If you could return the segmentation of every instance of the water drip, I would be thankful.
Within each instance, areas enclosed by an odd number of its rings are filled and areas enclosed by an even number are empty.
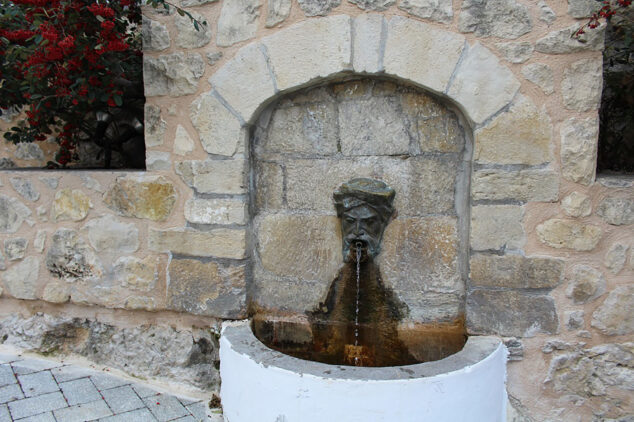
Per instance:
[[[355,337],[354,341],[355,349],[359,346],[358,342],[359,338],[359,313],[360,291],[360,266],[362,250],[362,243],[357,241],[355,245],[356,247],[356,295],[355,318],[355,328],[354,333]],[[354,362],[355,366],[359,366],[359,357],[355,355]]]

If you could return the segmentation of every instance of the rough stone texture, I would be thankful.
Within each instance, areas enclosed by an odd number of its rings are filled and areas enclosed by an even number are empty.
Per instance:
[[[157,106],[149,104],[145,104],[145,124],[144,128],[145,134],[145,143],[147,147],[158,146],[164,144],[164,137],[167,125],[165,121],[161,117],[161,109]]]
[[[180,155],[182,156],[186,155],[194,150],[194,143],[193,139],[189,136],[188,132],[179,124],[176,129],[175,137],[174,141],[173,150],[174,154]]]
[[[210,52],[207,52],[206,55],[207,61],[210,66],[212,66],[220,60],[223,56],[223,52],[219,51],[214,51]]]
[[[47,232],[43,230],[38,230],[35,237],[33,244],[36,251],[41,253],[44,249],[47,236]]]
[[[94,251],[76,231],[63,228],[58,230],[52,235],[51,243],[46,256],[45,262],[47,268],[52,275],[70,282],[92,277],[99,278],[103,273],[103,268]]]
[[[566,54],[590,50],[593,51],[601,51],[604,46],[604,27],[591,31],[587,31],[581,41],[572,35],[580,28],[581,24],[575,24],[571,26],[560,30],[551,32],[536,41],[535,50],[542,53],[551,54]]]
[[[474,173],[472,181],[472,200],[507,200],[552,202],[558,200],[559,186],[559,174],[551,170],[527,170],[509,171],[490,169],[492,170],[479,170]]]
[[[181,4],[183,7],[198,6],[215,2],[219,0],[181,0]]]
[[[103,217],[91,220],[83,226],[82,232],[89,241],[91,245],[97,252],[112,253],[133,253],[139,248],[139,235],[137,227],[131,223],[125,223],[110,214]]]
[[[158,252],[170,252],[183,255],[207,257],[211,256],[220,258],[245,259],[246,240],[246,234],[245,230],[233,229],[215,229],[203,232],[186,229],[175,229],[173,230],[150,230],[148,244],[150,250]]]
[[[502,38],[516,39],[532,30],[532,23],[529,12],[527,7],[513,0],[465,0],[462,4],[461,12],[459,16],[458,25],[459,31],[469,33],[473,31],[477,37],[487,37],[492,36]]]
[[[347,0],[351,3],[356,4],[360,8],[364,10],[379,11],[383,11],[387,9],[391,6],[396,3],[396,0]]]
[[[483,287],[498,287],[532,289],[552,289],[561,283],[564,269],[564,261],[550,258],[526,257],[519,255],[507,255],[503,256],[479,254],[471,255],[470,264],[470,279],[472,285]]]
[[[2,276],[2,280],[6,294],[18,299],[28,299],[32,300],[37,299],[37,292],[40,260],[36,257],[28,257],[7,269]]]
[[[168,95],[174,97],[195,93],[198,87],[199,79],[203,75],[205,66],[201,55],[196,53],[186,55],[180,51],[176,53],[154,57],[145,56],[143,66],[145,93],[146,96]]]
[[[302,10],[306,16],[324,16],[328,15],[330,11],[340,5],[341,0],[298,0],[299,5]]]
[[[246,291],[245,266],[230,266],[212,262],[203,262],[191,259],[171,259],[168,269],[170,282],[168,286],[167,297],[167,308],[192,314],[235,319],[244,318],[246,314]]]
[[[9,233],[13,233],[17,231],[25,220],[32,214],[29,208],[16,199],[0,194],[0,232]]]
[[[267,27],[273,27],[281,23],[289,16],[291,8],[291,0],[268,0],[267,15],[265,25]]]
[[[522,74],[526,79],[539,87],[547,96],[554,92],[554,76],[552,68],[548,65],[543,63],[531,63],[522,67]]]
[[[166,26],[159,22],[155,21],[143,16],[142,21],[142,27],[143,49],[145,51],[161,51],[167,49],[170,45],[170,40],[169,33]]]
[[[37,201],[40,197],[40,193],[36,190],[32,182],[28,179],[17,177],[11,177],[10,180],[11,184],[15,190],[17,192],[24,198],[28,200],[33,202]]]
[[[70,299],[70,287],[67,283],[63,282],[49,282],[44,288],[42,295],[42,300],[53,303],[67,303]]]
[[[593,13],[597,12],[601,7],[601,2],[594,0],[568,0],[568,14],[574,18],[586,18],[590,17]]]
[[[523,360],[524,356],[524,346],[521,340],[514,337],[508,338],[502,338],[503,342],[507,349],[509,353],[507,357],[508,361],[519,361]]]
[[[29,142],[22,142],[17,145],[15,152],[15,157],[22,160],[29,160],[40,161],[44,160],[44,154],[41,148],[37,143]]]
[[[6,338],[5,343],[23,349],[47,354],[56,353],[63,354],[76,353],[98,364],[120,369],[133,376],[143,379],[151,378],[168,382],[181,383],[208,391],[217,389],[219,385],[219,372],[214,367],[218,361],[218,324],[206,329],[177,329],[160,325],[143,325],[127,328],[123,328],[82,318],[55,317],[43,314],[37,314],[25,319],[17,315],[8,316],[0,321],[0,337]]]
[[[544,2],[546,1],[541,0],[538,4],[540,14],[539,17],[540,20],[547,23],[549,25],[556,20],[557,17],[553,10]]]
[[[471,46],[456,70],[453,81],[446,93],[463,107],[469,116],[476,124],[480,124],[510,103],[519,89],[520,83],[508,68],[500,64],[496,56],[481,44],[477,43]]]
[[[410,14],[422,18],[445,23],[450,23],[453,18],[453,13],[452,0],[402,0],[399,5],[399,9],[405,10]],[[375,9],[379,11],[384,9]]]
[[[318,78],[327,76],[351,68],[351,28],[350,17],[343,15],[337,15],[326,18],[306,20],[293,25],[284,30],[263,38],[262,42],[266,48],[276,81],[276,85],[279,90],[283,90],[301,85]],[[308,50],[312,54],[305,54]]]
[[[132,177],[124,177],[117,178],[104,195],[104,203],[111,209],[123,216],[140,218],[156,221],[164,221],[171,213],[175,203],[177,194],[173,184],[164,177],[152,177],[148,176]]]
[[[580,310],[576,310],[574,311],[568,311],[564,313],[564,317],[566,328],[571,331],[573,330],[584,329],[585,325],[584,317],[585,315],[584,311]]]
[[[276,90],[270,69],[260,44],[255,43],[244,47],[237,52],[235,56],[215,73],[210,80],[215,89],[245,121],[250,121],[259,106],[275,94]]]
[[[174,20],[176,31],[175,43],[179,47],[187,49],[192,48],[199,48],[205,46],[212,40],[211,25],[198,25],[198,31],[194,26],[191,20],[187,15],[181,16],[176,13]],[[207,19],[202,15],[194,11],[189,11],[195,20],[202,22]]]
[[[116,280],[120,282],[122,287],[129,288],[136,291],[147,292],[151,291],[155,287],[158,277],[158,258],[154,256],[148,256],[143,259],[132,257],[122,257],[117,260],[113,267],[113,272]]]
[[[199,193],[212,193],[241,194],[246,192],[246,182],[245,178],[246,164],[244,159],[235,159],[232,160],[183,161],[176,164],[176,171],[187,185],[195,189]]]
[[[591,325],[595,328],[599,329],[604,335],[629,335],[634,333],[634,314],[631,309],[634,309],[634,285],[620,286],[611,291],[601,306],[594,311],[592,318]]]
[[[63,221],[67,220],[76,221],[80,221],[86,218],[90,209],[93,205],[89,197],[80,190],[76,189],[65,188],[56,193],[51,209],[51,215],[54,221]]]
[[[58,187],[59,183],[59,178],[57,177],[39,177],[38,179],[50,189],[55,191]]]
[[[353,50],[355,53],[353,59],[353,67],[356,72],[360,72],[377,73],[383,69],[382,58],[382,36],[386,22],[384,16],[377,14],[363,14],[356,17],[353,22],[353,29],[355,36],[353,42]]]
[[[575,62],[565,68],[561,86],[564,105],[567,109],[578,111],[587,111],[599,109],[602,89],[603,77],[602,59],[584,59]]]
[[[255,172],[256,176],[255,183],[255,205],[258,210],[277,210],[283,208],[284,202],[284,176],[282,166],[272,163],[262,162],[260,161],[256,163]]]
[[[620,394],[631,394],[632,386],[634,379],[634,343],[612,344],[608,343],[577,351],[563,353],[553,356],[548,370],[548,374],[544,382],[550,384],[556,392],[571,394],[588,399],[599,396],[606,396],[609,390],[616,389],[622,390]],[[628,419],[618,419],[624,421]]]
[[[616,275],[624,268],[630,248],[628,244],[618,242],[614,243],[606,253],[604,257],[604,265],[609,269],[611,273]]]
[[[493,334],[505,336],[532,337],[538,333],[555,334],[558,329],[558,320],[554,301],[550,296],[519,291],[503,291],[478,289],[470,292],[467,296],[466,308],[467,326],[469,334]]]
[[[235,153],[238,142],[240,138],[240,121],[228,110],[220,103],[216,97],[210,94],[204,94],[193,102],[190,107],[190,118],[199,135],[202,146],[208,153],[227,156],[231,156]]]
[[[566,248],[581,251],[589,251],[593,250],[603,235],[603,230],[597,226],[580,222],[574,220],[558,219],[550,219],[538,225],[536,230],[539,240],[543,243],[554,248]]]
[[[192,198],[186,202],[184,211],[186,220],[191,223],[202,224],[237,224],[242,225],[246,224],[247,214],[247,209],[245,201],[241,199],[208,199]]]
[[[508,42],[506,43],[497,43],[496,46],[498,50],[502,53],[506,60],[512,63],[523,63],[527,61],[533,54],[534,48],[532,44],[528,42]]]
[[[596,155],[599,129],[597,118],[582,119],[572,118],[563,123],[561,129],[561,160],[563,177],[569,180],[585,185],[590,185],[594,180],[596,169]]]
[[[223,3],[218,23],[217,38],[216,42],[218,46],[225,47],[230,46],[236,43],[250,39],[254,37],[257,30],[258,20],[260,12],[261,0],[236,0]]]
[[[470,239],[471,247],[475,250],[492,250],[509,249],[513,250],[522,249],[526,241],[524,231],[522,225],[523,213],[524,215],[523,207],[512,205],[481,205],[472,207],[471,218],[471,235]]]
[[[464,306],[465,300],[463,294],[455,294],[443,292],[424,291],[408,291],[404,292],[396,291],[397,296],[407,307],[409,311],[406,321],[410,321],[424,323],[451,322],[464,315]]]
[[[529,98],[521,96],[513,104],[507,112],[496,117],[485,127],[476,131],[475,138],[474,159],[477,163],[498,164],[523,164],[534,165],[550,162],[553,158],[551,150],[552,134],[552,125],[549,117],[545,109],[538,110]]]
[[[592,206],[590,197],[586,194],[574,191],[562,199],[561,204],[562,209],[565,214],[571,217],[586,217],[590,215],[592,210]]]
[[[146,150],[146,171],[162,171],[171,170],[172,167],[171,162],[171,156],[169,152],[157,151],[150,151]]]
[[[602,272],[586,265],[578,265],[573,268],[569,277],[568,286],[566,290],[567,297],[571,298],[575,304],[582,304],[591,302],[606,292],[606,281]]]
[[[606,223],[613,225],[625,225],[634,224],[634,194],[630,197],[608,197],[602,200],[598,206],[596,212]]]
[[[9,158],[5,157],[4,157],[0,159],[0,169],[6,169],[15,168],[16,166],[15,162]]]
[[[389,22],[383,63],[387,74],[393,74],[419,84],[437,92],[445,91],[464,48],[464,37],[457,34],[436,29],[424,23],[402,17],[394,16]],[[458,102],[467,106],[472,105],[463,103],[457,98]],[[434,62],[434,67],[428,64]]]
[[[28,240],[24,238],[12,238],[4,240],[4,249],[6,256],[9,261],[21,260],[25,256],[28,244]]]
[[[0,270],[2,271],[6,270],[7,266],[6,265],[6,261],[4,256],[0,250]],[[1,292],[0,294],[1,296]]]

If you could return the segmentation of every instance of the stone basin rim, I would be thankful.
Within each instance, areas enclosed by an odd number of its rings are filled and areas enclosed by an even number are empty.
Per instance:
[[[499,349],[504,347],[500,338],[495,336],[469,336],[465,345],[462,350],[443,359],[435,361],[408,365],[387,367],[359,367],[328,364],[300,359],[269,348],[255,337],[251,329],[250,320],[223,322],[220,340],[221,348],[231,349],[237,353],[247,356],[256,363],[264,367],[274,367],[304,376],[314,376],[319,378],[368,381],[413,380],[429,377],[448,375],[454,372],[464,370],[490,357]]]

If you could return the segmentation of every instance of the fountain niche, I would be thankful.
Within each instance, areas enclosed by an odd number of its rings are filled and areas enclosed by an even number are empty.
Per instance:
[[[467,196],[471,154],[469,132],[457,111],[424,91],[378,79],[353,79],[301,91],[277,101],[263,112],[254,130],[251,144],[253,223],[253,285],[250,292],[251,321],[225,326],[221,339],[222,398],[226,421],[317,421],[328,417],[344,421],[415,421],[504,420],[506,350],[495,337],[466,337],[464,305],[467,254],[468,212]]]

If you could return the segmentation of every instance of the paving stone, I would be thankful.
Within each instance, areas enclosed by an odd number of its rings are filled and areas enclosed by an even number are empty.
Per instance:
[[[123,386],[102,391],[103,397],[111,409],[116,413],[121,413],[137,409],[144,407],[144,404],[134,390],[128,385]]]
[[[147,408],[141,408],[133,411],[115,415],[105,418],[98,420],[102,422],[152,422],[156,421],[156,419]]]
[[[18,379],[27,398],[47,393],[51,393],[59,390],[59,387],[52,375],[49,371],[43,371],[25,375],[19,375]]]
[[[35,415],[53,410],[60,409],[68,406],[61,392],[55,392],[38,396],[15,401],[8,404],[12,416],[17,419]],[[71,421],[63,421],[67,422]]]
[[[190,415],[188,415],[181,418],[175,419],[172,421],[179,422],[196,422],[197,420]]]
[[[76,380],[60,383],[59,385],[69,405],[74,406],[72,405],[82,404],[98,400],[102,397],[89,378],[81,378]]]
[[[0,403],[5,403],[14,401],[19,399],[23,399],[24,395],[18,384],[12,384],[0,388]]]
[[[74,406],[63,409],[55,410],[54,413],[55,418],[59,421],[68,422],[81,422],[88,421],[112,415],[112,411],[108,407],[105,401],[101,400]]]
[[[22,419],[19,419],[19,422],[57,422],[54,417],[53,413],[51,412],[47,412],[40,414],[36,415]],[[59,421],[62,422],[66,422],[64,421]]]
[[[148,387],[138,384],[133,384],[132,387],[137,394],[142,398],[147,398],[145,397],[153,396],[159,394],[158,392]]]
[[[58,383],[61,383],[81,378],[84,378],[95,374],[95,371],[85,369],[74,366],[62,366],[56,368],[50,369],[52,374]]]
[[[0,368],[0,387],[11,384],[13,384],[17,383],[17,381],[10,366],[11,365],[1,365]]]
[[[11,419],[7,405],[0,405],[0,422],[11,422]]]
[[[197,421],[203,421],[207,420],[207,410],[205,402],[198,402],[191,404],[186,406],[186,407]]]
[[[111,376],[100,374],[94,375],[90,377],[92,381],[95,385],[99,391],[106,390],[112,388],[118,387],[123,385],[130,384],[130,382],[124,379],[118,378]]]
[[[14,371],[16,375],[23,375],[59,367],[64,365],[58,362],[43,359],[31,358],[27,358],[12,364]]]
[[[189,414],[188,410],[173,396],[167,396],[160,394],[156,396],[144,398],[143,401],[157,419],[162,422],[171,420],[180,417],[185,416]]]
[[[20,357],[12,354],[0,353],[0,364],[10,363],[13,362],[17,362],[22,360]]]

